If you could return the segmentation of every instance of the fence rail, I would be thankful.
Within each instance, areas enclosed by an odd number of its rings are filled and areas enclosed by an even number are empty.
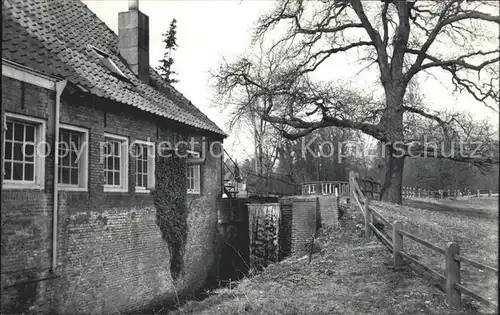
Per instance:
[[[461,262],[465,262],[470,264],[475,267],[481,270],[486,270],[496,274],[497,276],[498,274],[498,269],[495,268],[478,262],[460,255],[457,255],[453,258],[456,260]]]
[[[401,251],[398,253],[408,260],[412,262],[429,272],[436,276],[438,278],[442,280],[446,280],[445,276],[442,275],[442,274],[435,270],[431,268],[414,258],[407,253],[403,251]]]
[[[379,220],[380,220],[386,225],[390,226],[392,229],[392,225],[382,214],[375,210],[375,207],[371,206],[370,211],[377,216]]]
[[[466,287],[465,287],[460,284],[456,283],[455,282],[454,287],[462,293],[464,293],[476,299],[477,300],[482,302],[493,308],[498,308],[497,304],[488,300],[488,299],[474,292]]]
[[[454,243],[449,243],[445,249],[403,230],[403,225],[401,221],[394,221],[393,224],[370,204],[370,200],[363,195],[359,186],[356,174],[350,174],[351,195],[356,202],[358,210],[363,213],[365,220],[365,235],[369,239],[374,233],[388,248],[393,254],[394,265],[397,267],[404,265],[404,260],[414,263],[446,283],[445,288],[449,307],[457,309],[461,308],[461,293],[466,294],[475,299],[493,308],[498,309],[498,305],[486,298],[466,287],[462,285],[460,276],[461,266],[460,262],[467,263],[476,268],[494,273],[498,276],[498,269],[471,259],[460,255],[460,249],[458,244]],[[407,238],[418,243],[443,255],[445,259],[445,273],[444,275],[437,271],[426,265],[403,250],[403,238]],[[388,237],[374,225],[374,215],[379,220],[392,227],[392,239]],[[440,195],[443,196],[442,190]],[[478,190],[478,197],[480,193]]]
[[[402,187],[402,196],[406,198],[419,198],[423,197],[430,198],[442,199],[454,197],[465,197],[498,196],[499,192],[498,190],[486,189],[481,189],[471,190],[466,188],[462,189],[446,189],[430,190],[418,188],[408,187]]]
[[[343,181],[318,181],[314,182],[306,182],[301,184],[301,195],[320,194],[329,195],[333,194],[337,194],[340,196],[348,196],[350,192],[350,183]]]
[[[438,252],[442,254],[445,254],[445,250],[431,243],[405,231],[402,230],[398,232],[400,233],[400,234],[409,238],[416,242],[421,244]]]

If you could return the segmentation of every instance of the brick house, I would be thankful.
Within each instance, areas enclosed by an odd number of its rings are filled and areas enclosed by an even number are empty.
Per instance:
[[[223,193],[223,156],[207,154],[211,145],[222,141],[227,135],[173,87],[163,82],[149,64],[149,20],[132,0],[128,11],[119,13],[119,35],[113,32],[79,0],[4,0],[2,7],[2,140],[3,180],[1,190],[1,291],[2,313],[17,313],[38,311],[62,314],[71,313],[101,314],[130,312],[146,309],[153,304],[200,288],[216,269],[217,201]],[[203,164],[188,166],[186,175],[189,231],[185,257],[185,275],[174,283],[169,273],[169,253],[155,220],[155,207],[149,189],[154,186],[155,151],[160,141],[175,141],[193,139],[200,143],[193,148],[192,156],[204,157]],[[55,143],[70,144],[65,148],[55,150]]]

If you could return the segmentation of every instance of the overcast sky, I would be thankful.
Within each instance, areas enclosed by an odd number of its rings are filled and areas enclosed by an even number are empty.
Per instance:
[[[252,26],[261,13],[268,11],[274,7],[274,1],[252,1],[224,0],[217,1],[155,0],[140,0],[139,9],[150,18],[150,62],[153,67],[157,66],[164,53],[164,46],[161,35],[169,28],[169,24],[173,18],[177,18],[177,40],[178,48],[174,55],[174,69],[178,74],[177,78],[181,81],[174,86],[222,128],[225,129],[226,120],[221,110],[212,106],[214,98],[213,91],[209,83],[209,71],[217,67],[222,56],[231,59],[249,49]],[[429,107],[434,109],[447,108],[455,108],[469,111],[478,118],[490,117],[494,123],[498,126],[498,114],[486,108],[467,95],[453,95],[449,86],[443,86],[436,82],[421,82],[421,87],[425,94]],[[113,30],[118,33],[118,12],[128,11],[128,0],[82,0],[90,9]],[[349,64],[352,60],[337,63],[334,69],[326,69],[325,75],[355,73],[355,67]],[[240,141],[232,136],[225,143],[230,152],[242,159],[247,155],[242,152],[246,146],[248,152],[248,145],[236,144]],[[245,137],[239,140],[247,143],[249,139]],[[357,80],[363,80],[358,75]]]

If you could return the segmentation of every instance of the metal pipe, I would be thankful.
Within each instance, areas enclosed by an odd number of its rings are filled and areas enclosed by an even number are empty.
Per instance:
[[[52,246],[52,267],[51,271],[55,272],[57,265],[57,243],[58,221],[58,192],[59,158],[59,149],[58,145],[59,141],[60,110],[60,101],[61,95],[67,84],[67,80],[63,80],[55,83],[56,101],[55,105],[54,126],[54,167],[53,190],[53,213]]]

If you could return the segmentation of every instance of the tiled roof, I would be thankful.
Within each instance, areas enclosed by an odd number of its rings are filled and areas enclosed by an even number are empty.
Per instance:
[[[150,85],[146,84],[134,75],[118,52],[118,36],[101,21],[88,7],[78,0],[3,0],[2,11],[2,58],[15,62],[45,73],[65,78],[72,83],[80,86],[97,96],[109,99],[203,130],[226,136],[222,130],[180,93],[163,81],[153,68],[150,68]],[[119,79],[99,62],[99,58],[89,45],[94,46],[106,53],[128,78],[129,82]]]

